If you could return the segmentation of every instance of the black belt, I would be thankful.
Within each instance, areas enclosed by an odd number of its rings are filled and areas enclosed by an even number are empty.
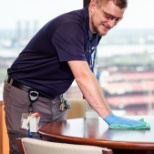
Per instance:
[[[35,90],[35,89],[28,86],[24,85],[19,82],[14,80],[9,76],[8,77],[6,80],[6,82],[17,88],[25,91],[28,92],[31,90]],[[47,97],[41,93],[39,93],[39,96],[43,97]],[[11,83],[12,81],[12,85]],[[37,90],[36,89],[36,91],[37,91]]]

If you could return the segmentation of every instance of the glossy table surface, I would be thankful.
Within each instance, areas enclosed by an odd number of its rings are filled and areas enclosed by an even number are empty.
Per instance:
[[[39,133],[43,136],[47,137],[59,142],[71,143],[76,144],[80,144],[93,145],[111,148],[124,149],[145,150],[150,150],[154,151],[154,116],[148,116],[140,117],[134,116],[136,117],[128,117],[134,119],[139,119],[144,118],[145,121],[149,123],[151,127],[150,130],[113,130],[109,129],[107,124],[100,118],[88,119],[84,118],[78,119],[74,119],[46,124],[40,127],[39,129]]]

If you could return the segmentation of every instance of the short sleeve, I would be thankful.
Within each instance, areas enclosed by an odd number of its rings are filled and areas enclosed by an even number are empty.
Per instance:
[[[80,60],[86,60],[86,57],[84,53],[84,33],[80,25],[75,23],[67,23],[63,24],[58,28],[57,29],[54,33],[52,40],[54,46],[55,46],[59,59],[59,61],[63,61]]]

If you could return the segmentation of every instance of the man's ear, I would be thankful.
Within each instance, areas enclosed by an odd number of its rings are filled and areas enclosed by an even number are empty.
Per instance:
[[[92,10],[96,7],[97,3],[97,0],[91,0],[90,3],[90,10]]]

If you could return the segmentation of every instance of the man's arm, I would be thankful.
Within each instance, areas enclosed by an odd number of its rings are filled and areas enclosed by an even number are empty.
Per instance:
[[[101,117],[104,119],[111,111],[107,104],[106,104],[105,100],[101,91],[101,89],[95,76],[91,71],[89,68],[88,63],[85,61],[69,61],[68,63],[71,70],[79,87],[82,92],[84,96],[92,107],[99,115]]]
[[[86,61],[69,61],[68,63],[74,75],[76,81],[84,96],[87,100],[89,103],[99,115],[99,116],[103,118],[110,127],[110,128],[115,129],[150,129],[150,127],[146,122],[138,120],[135,120],[127,118],[117,116],[112,113],[111,110],[106,103],[100,88],[98,83],[94,75],[89,68],[89,67]]]

